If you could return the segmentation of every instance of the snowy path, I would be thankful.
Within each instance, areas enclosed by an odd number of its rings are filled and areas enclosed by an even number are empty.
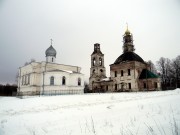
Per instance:
[[[22,99],[11,97],[0,97],[0,135],[54,135],[58,134],[65,135],[85,135],[83,134],[92,135],[117,135],[124,134],[122,135],[137,134],[158,134],[167,135],[171,134],[175,131],[174,126],[174,118],[180,130],[180,90],[175,90],[173,91],[150,92],[134,93],[119,93],[99,94],[77,95],[58,96],[46,97],[37,97]]]

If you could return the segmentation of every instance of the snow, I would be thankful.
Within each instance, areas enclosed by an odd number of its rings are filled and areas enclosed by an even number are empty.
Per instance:
[[[26,98],[22,99],[14,97],[0,97],[0,135],[73,135],[159,135],[166,135],[175,134],[177,131],[180,135],[180,88],[175,90],[171,91],[140,92],[128,93],[116,93],[94,94],[74,95],[52,96],[46,96]]]
[[[73,73],[73,71],[65,70],[61,70],[68,73]]]
[[[102,81],[110,81],[110,77],[102,79]]]

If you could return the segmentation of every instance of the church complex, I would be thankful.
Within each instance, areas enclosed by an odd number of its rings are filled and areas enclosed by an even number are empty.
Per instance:
[[[89,87],[91,92],[110,92],[131,91],[143,91],[156,90],[160,90],[161,88],[160,82],[160,78],[155,74],[150,71],[150,65],[142,59],[139,55],[134,52],[135,51],[133,41],[133,36],[131,32],[127,29],[124,34],[123,37],[123,54],[122,54],[116,59],[114,63],[110,65],[110,77],[106,77],[106,69],[104,66],[104,55],[101,51],[100,46],[98,43],[94,44],[94,50],[92,54],[91,55],[91,66],[90,70]]]
[[[110,77],[106,77],[106,69],[104,65],[104,55],[101,51],[99,43],[94,44],[94,50],[91,56],[91,62],[89,82],[89,86],[90,92],[113,92],[134,91],[138,91],[161,90],[161,85],[160,78],[155,74],[150,71],[150,65],[142,59],[139,55],[134,52],[135,51],[133,41],[133,36],[131,32],[127,29],[123,37],[123,53],[116,59],[114,63],[110,65]],[[51,46],[45,51],[46,57],[46,61],[40,62],[32,62],[24,66],[19,68],[18,87],[18,93],[21,93],[22,95],[31,94],[38,92],[40,94],[79,94],[84,93],[84,75],[80,72],[81,68],[77,66],[73,66],[55,63],[56,61],[56,50],[53,48],[51,40]]]

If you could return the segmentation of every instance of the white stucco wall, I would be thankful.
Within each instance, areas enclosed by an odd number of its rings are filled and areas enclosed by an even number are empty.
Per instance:
[[[30,64],[19,68],[18,87],[18,91],[21,92],[26,92],[37,91],[41,92],[57,90],[57,91],[64,90],[68,91],[64,93],[71,94],[75,93],[75,89],[77,93],[83,93],[84,87],[84,75],[80,73],[81,68],[80,67],[64,65],[53,63],[48,63],[44,62],[38,63],[39,62],[34,62]],[[22,78],[23,80],[24,76],[29,76],[29,83],[22,83]],[[50,79],[52,75],[54,78],[54,85],[50,85]],[[62,85],[62,77],[65,76],[66,80],[66,84],[64,85]],[[78,78],[81,78],[81,86],[78,86]],[[73,91],[74,89],[74,93]]]

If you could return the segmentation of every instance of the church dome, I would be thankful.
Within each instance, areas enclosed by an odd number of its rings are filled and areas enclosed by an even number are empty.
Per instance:
[[[119,64],[123,62],[132,61],[137,61],[143,63],[144,63],[144,61],[140,56],[133,52],[126,52],[124,53],[118,57],[114,63],[115,64]]]
[[[52,56],[56,57],[56,51],[53,47],[52,45],[46,50],[45,55],[46,53],[46,58],[48,56]]]
[[[125,35],[130,35],[131,34],[129,30],[128,29],[125,31]]]

